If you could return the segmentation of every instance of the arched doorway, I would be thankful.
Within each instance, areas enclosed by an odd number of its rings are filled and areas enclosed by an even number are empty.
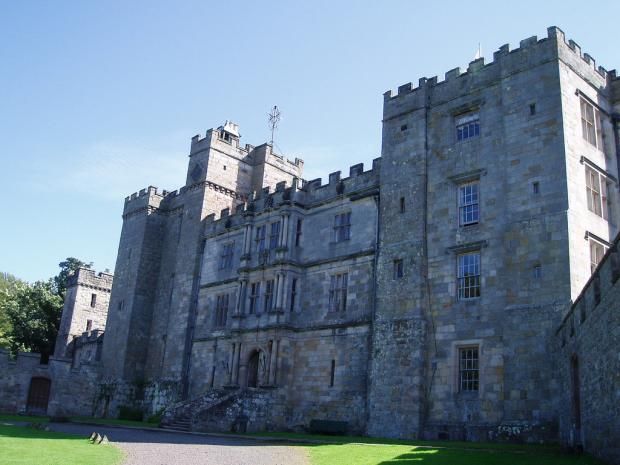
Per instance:
[[[47,411],[51,385],[51,379],[40,377],[33,377],[31,380],[27,402],[27,413],[34,414],[45,415]]]
[[[258,387],[259,370],[260,360],[260,351],[256,350],[252,352],[248,361],[247,383],[247,387],[251,387],[255,388]]]

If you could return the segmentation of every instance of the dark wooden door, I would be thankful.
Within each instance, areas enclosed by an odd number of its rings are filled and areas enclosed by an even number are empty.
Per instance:
[[[260,352],[256,351],[252,353],[248,362],[248,366],[247,387],[258,387],[258,380],[259,358],[259,353]]]
[[[39,377],[33,377],[31,380],[28,396],[27,405],[27,409],[28,413],[45,415],[47,412],[51,383],[50,379]]]

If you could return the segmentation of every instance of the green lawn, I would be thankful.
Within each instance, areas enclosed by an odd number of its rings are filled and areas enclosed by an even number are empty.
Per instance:
[[[466,449],[420,446],[361,444],[335,444],[308,446],[312,465],[464,465],[596,465],[600,463],[589,457],[580,457],[548,452],[532,452],[525,450],[498,450]]]
[[[77,436],[59,433],[47,432],[30,428],[0,425],[0,464],[5,465],[111,465],[120,463],[123,457],[122,451],[114,446],[110,445],[92,445],[88,439]]]
[[[310,441],[323,441],[329,443],[307,445],[312,465],[480,465],[602,465],[599,461],[587,456],[564,455],[558,447],[550,445],[522,445],[503,443],[484,443],[440,441],[409,441],[360,437],[345,437],[287,433],[257,433],[256,436],[269,436]]]

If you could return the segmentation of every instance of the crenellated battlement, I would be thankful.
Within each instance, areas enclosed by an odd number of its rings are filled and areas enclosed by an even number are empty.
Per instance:
[[[69,287],[77,285],[80,285],[103,290],[110,292],[113,281],[113,274],[108,272],[96,272],[95,270],[83,267],[80,267],[76,272],[69,277],[68,282]]]
[[[461,93],[464,85],[471,88],[478,86],[483,87],[500,78],[558,58],[577,68],[584,79],[591,81],[598,87],[616,79],[616,70],[608,71],[602,66],[596,66],[596,60],[587,53],[582,53],[580,46],[573,40],[566,40],[564,32],[560,28],[554,26],[547,28],[547,37],[540,39],[535,35],[520,41],[518,48],[511,50],[508,44],[502,45],[493,55],[493,61],[486,63],[483,57],[470,62],[466,71],[462,71],[460,67],[454,68],[445,73],[443,80],[438,81],[437,77],[420,78],[416,87],[411,82],[400,86],[395,94],[391,89],[384,93],[384,116],[388,118],[396,115],[405,103],[409,107],[423,107],[431,88],[433,95],[448,98]],[[464,83],[464,79],[470,82]]]
[[[212,214],[205,217],[205,230],[207,234],[215,234],[246,224],[248,215],[259,215],[279,208],[286,205],[295,205],[307,208],[330,201],[339,197],[352,197],[377,189],[379,185],[381,158],[375,158],[371,169],[364,172],[364,164],[360,163],[349,167],[349,177],[341,178],[341,171],[330,173],[328,183],[323,184],[321,178],[308,181],[295,178],[290,186],[283,182],[276,183],[273,193],[270,187],[266,187],[249,195],[246,202],[238,205],[232,212],[229,208],[221,210],[220,215]]]

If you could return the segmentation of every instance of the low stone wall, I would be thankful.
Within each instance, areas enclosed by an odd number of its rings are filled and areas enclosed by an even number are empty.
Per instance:
[[[15,358],[10,357],[7,351],[0,349],[0,411],[11,413],[25,413],[28,408],[28,396],[31,384],[32,378],[43,378],[50,381],[50,387],[49,400],[46,413],[51,416],[88,416],[93,414],[93,409],[99,370],[99,364],[82,363],[78,368],[72,367],[72,360],[51,357],[48,364],[40,364],[40,354],[20,352]]]

